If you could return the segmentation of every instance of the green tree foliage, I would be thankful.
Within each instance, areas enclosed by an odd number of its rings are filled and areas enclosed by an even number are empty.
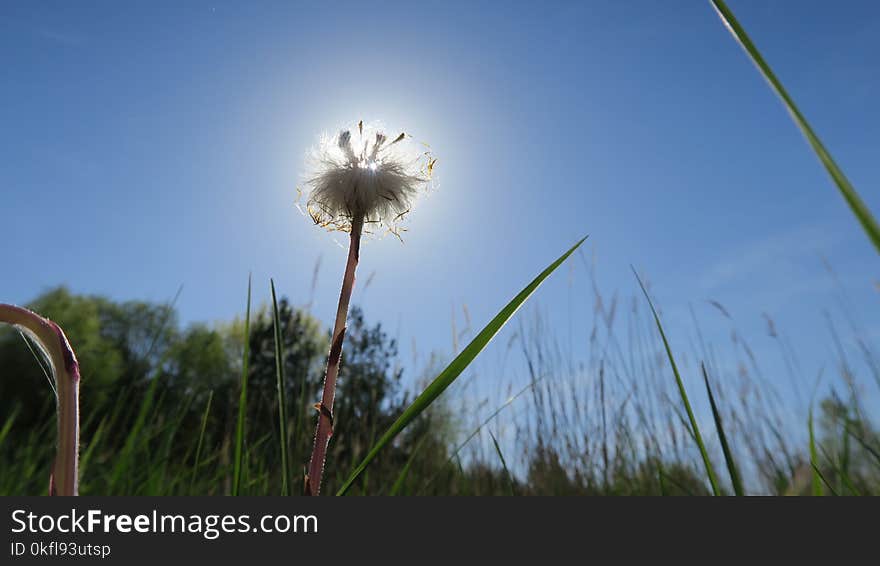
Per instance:
[[[63,286],[43,294],[27,306],[62,325],[77,353],[82,369],[82,403],[84,412],[104,404],[118,392],[119,388],[143,381],[176,337],[176,322],[172,308],[141,302],[115,303],[103,297],[75,295]],[[19,425],[28,426],[45,419],[52,412],[54,400],[41,368],[19,334],[11,329],[3,328],[0,339],[0,414],[7,414],[15,407],[20,407]]]
[[[82,385],[83,493],[189,493],[227,493],[231,466],[231,441],[237,408],[244,334],[241,320],[215,325],[195,324],[181,330],[173,307],[139,302],[118,303],[102,297],[76,295],[60,287],[42,295],[28,305],[64,326],[84,367]],[[336,429],[330,445],[333,473],[328,475],[329,490],[360,459],[379,431],[397,417],[406,402],[400,387],[402,372],[396,365],[397,345],[379,325],[368,326],[360,309],[351,312],[335,412]],[[14,462],[25,446],[30,451],[43,445],[47,456],[51,451],[53,393],[32,353],[16,331],[6,328],[0,336],[0,427],[8,415],[14,416],[14,424],[0,448],[4,462]],[[271,312],[264,306],[254,314],[251,325],[244,493],[274,493],[279,480],[274,339]],[[298,470],[308,462],[316,416],[314,408],[322,382],[329,335],[311,315],[282,298],[279,305],[282,333],[293,462]],[[377,468],[378,475],[395,477],[411,453],[410,435],[385,458],[387,466]],[[44,480],[39,459],[29,457],[33,462],[17,487],[0,491],[40,493]],[[187,473],[194,460],[209,391],[213,393],[200,455],[199,478],[191,483]],[[421,425],[419,438],[429,431]],[[440,449],[440,442],[428,443]]]

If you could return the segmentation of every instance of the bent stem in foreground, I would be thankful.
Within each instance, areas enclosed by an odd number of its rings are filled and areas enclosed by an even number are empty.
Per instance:
[[[54,380],[57,406],[58,438],[57,454],[50,477],[49,488],[49,495],[78,495],[79,407],[78,403],[80,374],[79,365],[74,352],[63,330],[55,323],[27,309],[7,304],[0,304],[0,321],[14,326],[33,340],[49,362]]]

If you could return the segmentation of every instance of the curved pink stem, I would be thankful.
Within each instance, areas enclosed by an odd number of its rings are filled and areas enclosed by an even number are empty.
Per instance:
[[[58,442],[56,458],[50,478],[49,495],[78,495],[79,407],[78,403],[80,374],[79,365],[74,352],[63,330],[55,323],[27,309],[7,304],[0,304],[0,321],[16,326],[34,339],[46,355],[51,365],[56,385],[57,396]]]

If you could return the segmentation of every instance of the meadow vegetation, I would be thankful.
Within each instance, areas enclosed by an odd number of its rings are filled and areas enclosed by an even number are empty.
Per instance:
[[[476,386],[477,380],[504,381],[505,375],[471,375],[411,423],[354,483],[348,494],[563,495],[598,494],[712,494],[712,489],[648,308],[634,296],[626,307],[615,296],[608,300],[593,287],[597,315],[576,362],[536,311],[525,314],[509,340],[509,355],[527,368],[524,385],[509,395],[490,394]],[[244,343],[244,320],[180,327],[173,306],[78,295],[59,287],[40,296],[29,305],[67,328],[83,369],[80,494],[232,494]],[[812,464],[807,422],[791,425],[792,406],[786,404],[776,387],[782,376],[767,376],[743,340],[733,340],[728,353],[739,361],[734,374],[720,367],[709,352],[693,352],[683,359],[704,359],[723,427],[746,494],[868,494],[880,492],[880,438],[857,394],[873,368],[880,366],[866,348],[864,360],[842,360],[839,378],[815,408],[815,454]],[[325,480],[328,492],[335,492],[379,437],[411,402],[420,376],[404,376],[397,341],[355,307],[350,318]],[[0,359],[4,360],[0,382],[0,494],[45,493],[54,449],[54,400],[42,369],[20,335],[10,327],[0,334]],[[251,312],[248,360],[248,389],[239,494],[267,495],[281,494],[283,468],[280,461],[277,378],[272,307],[263,306]],[[278,301],[286,391],[290,494],[299,495],[312,443],[316,401],[319,397],[329,333],[307,310],[283,298]],[[711,416],[698,419],[722,494],[736,491]],[[689,388],[698,415],[710,415],[707,391]],[[699,377],[699,365],[685,362],[681,371]],[[815,375],[800,375],[799,382],[812,385]]]

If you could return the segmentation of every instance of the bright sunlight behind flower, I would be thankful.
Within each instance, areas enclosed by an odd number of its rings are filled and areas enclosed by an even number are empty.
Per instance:
[[[355,219],[362,218],[365,232],[374,233],[387,230],[397,234],[399,223],[413,207],[419,196],[429,188],[435,160],[426,146],[421,146],[404,132],[391,137],[377,124],[366,125],[361,120],[356,126],[344,129],[332,136],[324,135],[318,145],[308,153],[308,171],[305,182],[307,198],[306,210],[315,223],[329,229],[350,232]]]

